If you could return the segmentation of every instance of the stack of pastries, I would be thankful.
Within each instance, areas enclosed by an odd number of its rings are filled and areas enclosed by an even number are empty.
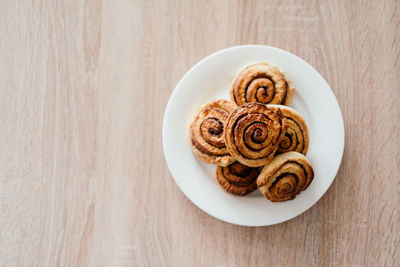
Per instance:
[[[269,201],[278,202],[293,199],[298,194],[309,186],[313,179],[314,175],[312,166],[306,155],[309,144],[309,138],[307,126],[301,115],[293,109],[289,107],[295,90],[291,83],[279,69],[273,65],[262,62],[245,67],[238,73],[231,85],[230,92],[231,101],[223,100],[215,100],[208,103],[199,108],[189,128],[189,140],[194,153],[204,162],[217,165],[216,178],[221,187],[231,194],[244,196],[258,189]]]

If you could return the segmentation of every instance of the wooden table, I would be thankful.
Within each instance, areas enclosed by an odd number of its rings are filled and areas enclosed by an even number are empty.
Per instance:
[[[1,92],[0,105],[0,266],[400,266],[400,2],[396,0],[382,1],[98,1],[10,1],[2,1],[0,12],[0,88]],[[222,48],[248,43],[267,44],[291,51],[312,64],[326,79],[335,93],[343,112],[346,134],[346,142],[342,165],[334,183],[320,201],[305,213],[290,221],[270,227],[247,228],[224,223],[204,213],[189,201],[178,188],[168,171],[162,151],[161,132],[163,113],[172,90],[183,74],[200,59]]]

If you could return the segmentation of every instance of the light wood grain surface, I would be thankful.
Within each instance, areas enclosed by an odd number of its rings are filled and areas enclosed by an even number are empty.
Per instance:
[[[400,2],[396,0],[380,1],[210,1],[77,1],[10,1],[1,1],[0,16],[0,208],[0,266],[400,266]],[[181,76],[200,59],[222,48],[249,43],[272,45],[293,52],[312,64],[326,79],[337,96],[344,116],[346,140],[343,162],[335,181],[321,200],[307,212],[290,221],[270,227],[248,228],[224,223],[204,213],[191,203],[176,186],[167,168],[162,151],[161,132],[163,113],[170,94]]]

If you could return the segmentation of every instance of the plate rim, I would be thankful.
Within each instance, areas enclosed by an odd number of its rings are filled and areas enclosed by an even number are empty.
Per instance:
[[[335,180],[341,166],[343,158],[345,143],[345,130],[342,110],[334,92],[321,73],[320,73],[309,63],[300,57],[288,51],[273,46],[256,44],[247,44],[243,45],[237,45],[218,50],[208,55],[197,62],[181,77],[171,93],[164,111],[162,123],[162,142],[163,152],[168,169],[177,186],[186,197],[196,206],[202,211],[211,216],[221,221],[235,225],[251,227],[269,226],[285,222],[293,219],[297,217],[313,207],[324,196]],[[177,88],[181,87],[184,80],[204,62],[213,57],[231,50],[240,49],[244,48],[265,48],[289,55],[294,57],[310,67],[313,71],[319,75],[327,86],[338,108],[340,118],[339,122],[341,127],[341,140],[343,140],[340,150],[340,159],[335,167],[336,169],[332,180],[322,193],[311,206],[304,208],[297,215],[272,223],[263,223],[243,224],[241,223],[228,221],[211,213],[202,207],[191,198],[190,194],[185,191],[175,177],[171,168],[171,164],[168,159],[167,155],[168,153],[166,147],[166,124],[168,111],[171,109],[171,103],[177,93]]]

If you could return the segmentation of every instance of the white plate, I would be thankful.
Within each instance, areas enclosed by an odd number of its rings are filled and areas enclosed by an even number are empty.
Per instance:
[[[310,65],[300,58],[286,51],[273,47],[258,45],[246,45],[228,48],[217,52],[203,59],[188,71],[179,82],[169,99],[164,116],[163,127],[163,144],[164,152],[169,169],[177,184],[183,192],[194,204],[207,213],[217,218],[230,223],[248,226],[262,226],[275,224],[291,219],[307,210],[321,198],[333,181],[339,168],[343,153],[344,145],[344,126],[341,111],[337,101],[329,86],[321,75]],[[261,61],[265,61],[277,66],[284,71],[296,89],[291,107],[295,108],[304,118],[309,128],[310,144],[307,157],[312,163],[315,173],[314,179],[310,186],[293,200],[280,203],[273,203],[269,201],[257,191],[245,197],[239,197],[226,193],[219,185],[215,177],[215,166],[204,163],[195,156],[190,147],[188,137],[188,128],[191,120],[199,106],[211,100],[219,98],[229,99],[229,88],[234,77],[244,66]]]

